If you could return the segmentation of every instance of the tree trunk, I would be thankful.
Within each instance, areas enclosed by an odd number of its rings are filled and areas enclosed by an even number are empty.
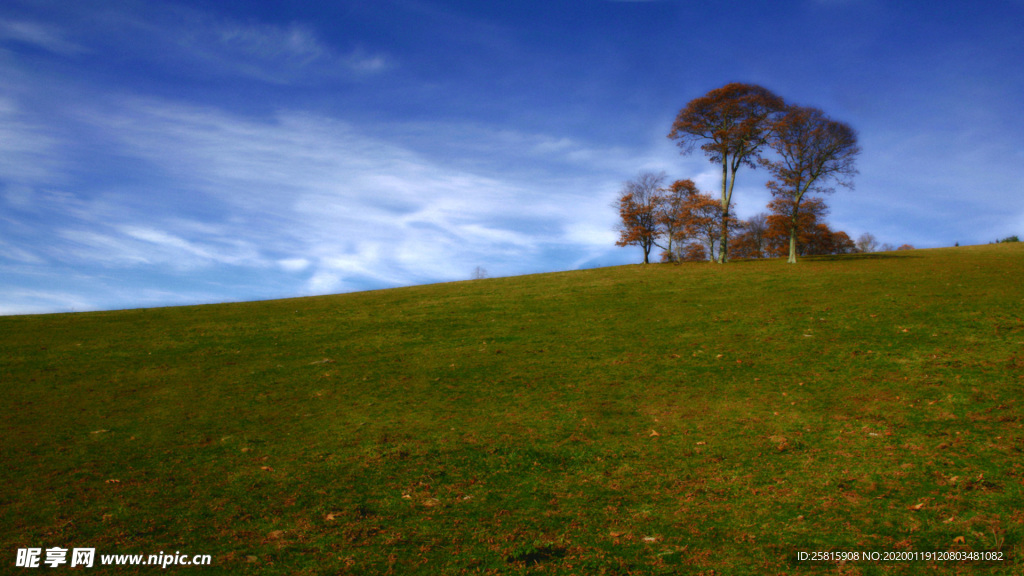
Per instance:
[[[791,216],[790,239],[789,257],[786,263],[793,264],[797,263],[797,257],[796,253],[797,243],[798,218],[800,202],[805,191],[807,190],[796,195]],[[806,185],[809,186],[810,182]]]
[[[729,205],[731,200],[732,188],[735,182],[735,170],[733,170],[731,183],[729,180],[728,159],[727,155],[723,154],[722,205],[722,218],[721,223],[719,252],[717,262],[723,264],[727,262],[727,225],[729,213]],[[713,251],[709,256],[714,262],[715,260]]]
[[[721,228],[719,242],[719,263],[725,264],[728,260],[728,238],[727,227],[729,215],[728,208],[725,208],[722,213]]]
[[[797,232],[796,226],[795,224],[791,226],[790,234],[789,251],[789,255],[787,263],[794,264],[797,262],[796,254]]]

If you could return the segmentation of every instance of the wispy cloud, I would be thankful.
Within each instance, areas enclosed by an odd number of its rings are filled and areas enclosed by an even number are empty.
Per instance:
[[[78,291],[17,289],[7,291],[4,300],[0,302],[0,315],[33,314],[59,312],[78,312],[95,310],[99,308],[95,299]]]
[[[241,267],[290,278],[301,293],[315,293],[466,278],[476,264],[484,264],[496,275],[538,271],[528,263],[532,257],[561,249],[562,268],[608,250],[612,216],[606,200],[593,200],[615,193],[607,181],[607,167],[597,166],[608,153],[594,149],[581,158],[586,147],[565,138],[540,135],[467,133],[466,137],[515,147],[524,155],[544,154],[551,162],[586,163],[600,176],[569,179],[557,172],[516,171],[515,166],[478,165],[478,170],[447,163],[329,117],[285,112],[270,118],[247,118],[207,107],[185,106],[152,99],[123,98],[108,106],[78,106],[71,115],[77,123],[103,133],[113,147],[102,152],[146,166],[151,177],[126,188],[123,184],[89,198],[30,186],[6,191],[5,202],[28,216],[45,204],[51,218],[47,244],[21,254],[22,262],[34,258],[105,269],[161,269],[212,273],[224,266]],[[436,133],[455,130],[438,124]]]
[[[0,20],[0,44],[19,43],[30,45],[58,54],[65,55],[77,54],[86,51],[83,47],[65,38],[65,34],[57,27],[24,20]]]
[[[120,224],[105,230],[85,229],[69,229],[60,231],[59,236],[68,242],[66,246],[58,247],[59,251],[52,258],[70,261],[96,263],[118,267],[142,265],[184,270],[220,264],[233,265],[264,266],[268,265],[260,256],[252,243],[242,239],[206,235],[191,239],[148,225]]]
[[[55,151],[59,141],[52,128],[26,114],[14,99],[6,97],[0,92],[0,179],[19,185],[18,192],[6,191],[9,198],[19,197],[23,199],[27,193],[23,185],[28,182],[52,182],[60,164]]]
[[[380,52],[370,52],[360,47],[344,52],[326,44],[310,26],[298,23],[285,25],[261,24],[249,24],[216,21],[188,12],[185,16],[188,30],[169,30],[168,36],[175,38],[183,53],[225,72],[244,75],[275,83],[287,83],[309,75],[355,74],[362,75],[382,72],[392,66],[392,60]]]

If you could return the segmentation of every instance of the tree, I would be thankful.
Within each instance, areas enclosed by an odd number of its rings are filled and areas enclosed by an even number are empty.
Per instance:
[[[656,243],[659,232],[657,219],[659,206],[661,202],[660,187],[666,177],[665,173],[641,172],[637,177],[623,183],[619,197],[613,205],[618,209],[621,220],[619,225],[620,239],[615,243],[619,246],[640,245],[644,254],[644,264],[649,263],[649,255]]]
[[[857,251],[856,243],[843,231],[836,231],[833,235],[833,242],[835,249],[835,254],[851,254]]]
[[[806,233],[799,253],[801,256],[820,255],[825,255],[837,253],[836,239],[836,235],[825,222],[818,222]]]
[[[692,179],[676,180],[663,192],[660,204],[656,210],[656,223],[661,234],[664,238],[664,244],[656,244],[663,249],[661,261],[674,262],[680,258],[682,245],[688,237],[686,226],[690,197],[698,191]]]
[[[905,243],[896,248],[897,251],[911,250],[915,250],[914,246],[908,243]]]
[[[768,204],[770,213],[767,217],[768,229],[766,233],[766,252],[773,257],[786,256],[791,248],[791,239],[793,235],[793,200],[786,197],[777,197]],[[821,198],[812,198],[804,202],[803,210],[797,212],[795,229],[796,235],[795,249],[803,255],[808,247],[814,250],[821,250],[822,239],[824,231],[817,228],[828,212],[827,206]]]
[[[680,258],[682,261],[693,262],[702,262],[708,259],[708,256],[705,247],[701,244],[692,242],[682,247]]]
[[[667,137],[676,141],[684,154],[690,154],[698,143],[711,162],[721,164],[722,172],[721,195],[719,212],[720,230],[718,262],[728,262],[728,238],[730,210],[737,171],[744,165],[755,168],[760,151],[767,142],[773,119],[785,106],[782,99],[761,86],[738,83],[730,83],[691,101],[679,113]]]
[[[875,252],[879,246],[876,238],[872,234],[865,232],[860,236],[856,242],[857,251],[863,253]]]
[[[684,229],[687,236],[697,242],[703,243],[706,248],[707,257],[714,261],[715,257],[723,252],[721,239],[728,236],[722,233],[723,224],[730,229],[736,228],[736,221],[732,216],[724,220],[720,219],[721,209],[718,201],[708,194],[698,192],[695,188],[693,193],[688,198],[685,209],[685,225]],[[697,250],[688,250],[688,259],[693,260],[697,254]]]
[[[729,251],[732,257],[741,258],[763,258],[766,254],[766,235],[768,231],[767,213],[760,213],[747,220],[739,222],[737,226],[739,233],[730,240]]]
[[[476,280],[488,278],[488,273],[486,269],[481,266],[477,266],[474,270],[472,275],[472,279]]]
[[[807,193],[830,193],[834,190],[826,185],[833,183],[849,188],[853,186],[852,178],[857,172],[855,165],[856,156],[860,153],[856,132],[847,124],[829,119],[820,109],[790,105],[785,107],[785,112],[777,117],[772,125],[772,137],[767,145],[777,154],[774,159],[760,158],[760,163],[767,168],[775,178],[766,184],[774,197],[787,199],[791,210],[789,217],[789,263],[797,263],[797,240],[801,202]]]
[[[799,213],[798,218],[796,250],[799,256],[838,254],[848,254],[856,251],[856,246],[844,231],[832,231],[823,219],[829,210],[821,198],[812,198],[805,200],[803,209]],[[766,252],[772,257],[786,256],[790,249],[792,201],[786,198],[777,198],[768,205],[772,212],[767,218],[768,229],[765,235]]]

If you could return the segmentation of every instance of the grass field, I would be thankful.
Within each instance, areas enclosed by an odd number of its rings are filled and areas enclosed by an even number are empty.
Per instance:
[[[182,568],[190,573],[313,574],[870,574],[963,573],[1024,574],[1024,244],[1000,245],[807,259],[795,267],[776,261],[618,267],[268,302],[0,318],[0,554],[13,573],[17,548],[94,547],[101,554],[210,554],[213,566]],[[1002,551],[1003,562],[799,562],[798,551],[981,551]],[[159,567],[87,568],[86,573],[153,574]]]

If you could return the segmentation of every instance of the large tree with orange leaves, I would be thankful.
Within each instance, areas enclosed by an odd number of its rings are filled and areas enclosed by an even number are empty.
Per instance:
[[[760,152],[768,142],[775,117],[785,108],[783,100],[765,88],[752,84],[730,83],[691,101],[679,113],[668,136],[676,141],[686,155],[698,144],[710,161],[721,164],[722,172],[721,195],[719,203],[719,247],[718,262],[728,262],[728,234],[731,215],[730,210],[737,171],[743,166],[756,167]]]
[[[785,112],[777,117],[772,126],[772,136],[768,145],[776,153],[773,159],[760,158],[760,163],[766,167],[775,178],[766,185],[776,198],[785,199],[789,210],[789,263],[796,263],[798,238],[802,201],[807,194],[833,192],[828,185],[832,183],[852,188],[852,178],[856,173],[855,160],[860,151],[856,133],[849,125],[830,119],[820,109],[790,105],[786,107]]]

